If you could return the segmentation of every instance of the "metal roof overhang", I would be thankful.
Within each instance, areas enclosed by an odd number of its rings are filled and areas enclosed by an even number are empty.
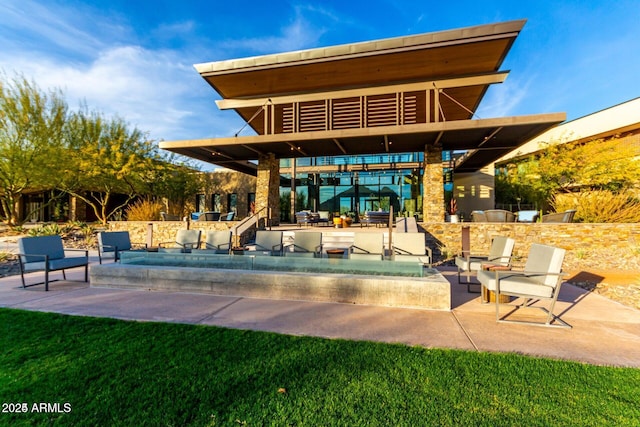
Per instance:
[[[527,20],[517,20],[499,23],[379,40],[254,57],[196,64],[195,68],[207,82],[225,99],[249,99],[375,87],[396,84],[430,81],[496,73]],[[452,89],[450,94],[470,111],[476,110],[489,85],[482,85]],[[470,119],[471,115],[452,104],[448,106],[446,100],[441,107],[447,120]],[[247,122],[254,115],[255,108],[239,108],[235,111]],[[259,134],[263,133],[260,120],[249,124]]]
[[[258,159],[262,155],[272,154],[279,158],[310,157],[388,153],[423,152],[426,146],[435,145],[444,150],[472,150],[456,168],[457,172],[470,172],[479,170],[530,139],[565,120],[565,113],[553,113],[536,115],[472,120],[463,120],[410,125],[268,135],[244,136],[209,139],[161,142],[161,148],[200,160],[248,173],[255,174],[256,166],[250,161]]]
[[[195,65],[196,70],[224,99],[236,101],[341,91],[497,74],[503,61],[527,20],[506,22],[395,38],[255,57],[213,62]],[[487,165],[537,135],[565,120],[565,113],[472,120],[472,112],[476,110],[490,84],[447,88],[447,94],[457,102],[441,97],[441,107],[445,121],[398,126],[363,128],[263,135],[262,120],[250,121],[257,108],[233,108],[259,135],[209,139],[161,142],[160,147],[195,159],[255,175],[257,167],[252,161],[270,153],[281,158],[413,152],[422,152],[427,145],[434,144],[445,150],[471,150],[456,166],[456,171],[475,171]]]

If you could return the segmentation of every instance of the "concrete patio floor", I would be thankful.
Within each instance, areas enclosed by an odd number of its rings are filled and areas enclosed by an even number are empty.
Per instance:
[[[554,312],[574,327],[570,329],[543,328],[525,325],[496,323],[494,304],[480,304],[479,294],[467,294],[466,286],[458,284],[455,268],[441,268],[441,272],[452,284],[452,311],[435,311],[333,303],[256,299],[188,293],[137,291],[90,287],[86,282],[60,281],[50,284],[50,292],[44,292],[44,285],[22,289],[19,275],[0,279],[0,307],[140,321],[174,322],[266,331],[286,334],[395,343],[427,347],[494,352],[505,352],[611,366],[640,367],[640,311],[631,308],[571,285],[564,284]],[[83,280],[83,269],[75,269],[67,273],[67,279]],[[28,283],[42,280],[42,273],[32,273],[27,276]],[[62,278],[61,272],[53,272],[52,279]],[[541,319],[542,312],[526,310]],[[500,313],[508,313],[504,306]]]

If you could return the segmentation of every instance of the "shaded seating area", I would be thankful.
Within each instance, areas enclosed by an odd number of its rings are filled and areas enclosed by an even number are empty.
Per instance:
[[[349,249],[349,259],[360,260],[384,260],[384,237],[382,233],[362,233],[354,233],[354,243]]]
[[[395,261],[408,262],[416,262],[429,265],[433,262],[432,250],[426,246],[425,234],[417,232],[407,232],[405,233],[394,233],[393,237],[393,241],[391,249],[391,259]]]
[[[252,255],[281,256],[283,252],[283,232],[281,231],[258,230],[256,233],[255,242],[253,245],[249,245],[249,253]]]
[[[389,225],[389,219],[390,213],[387,211],[366,211],[364,215],[360,217],[360,221],[361,227],[364,225],[369,226],[370,224],[377,225]]]
[[[546,214],[542,216],[541,221],[545,223],[572,223],[576,212],[576,210],[568,210],[563,212]]]
[[[63,279],[66,280],[65,269],[85,266],[84,282],[88,282],[88,250],[63,248],[62,238],[58,235],[51,236],[25,237],[18,239],[18,253],[19,265],[22,283],[23,288],[44,284],[45,286],[45,291],[49,291],[49,273],[53,271],[62,271]],[[25,281],[24,273],[32,271],[39,271],[44,270],[44,281],[27,285]],[[68,256],[68,253],[76,253],[76,256]]]
[[[299,232],[294,234],[294,239],[293,244],[285,246],[284,251],[284,255],[287,257],[299,257],[320,258],[322,255],[322,232]]]
[[[511,238],[501,236],[497,236],[492,240],[490,249],[488,255],[478,255],[456,256],[455,263],[457,267],[458,281],[461,284],[467,284],[467,292],[471,292],[470,284],[476,284],[471,281],[471,274],[476,275],[483,267],[490,266],[499,267],[503,269],[508,269],[511,264],[511,260],[513,249],[515,245],[515,240]],[[461,277],[461,273],[465,273],[466,277],[466,281],[462,281]]]
[[[496,322],[502,322],[521,323],[539,326],[571,328],[571,326],[553,314],[554,307],[557,300],[562,282],[562,266],[566,250],[559,248],[535,243],[531,245],[523,271],[479,271],[478,276],[481,286],[495,293],[496,315]],[[537,322],[529,320],[510,320],[513,315],[522,308],[534,308],[542,310],[546,315],[545,322]],[[515,309],[500,317],[500,295],[522,298],[522,303],[517,305],[508,304]],[[539,300],[549,300],[549,307],[534,305]]]
[[[314,212],[308,211],[302,211],[295,213],[296,221],[299,227],[304,224],[308,225],[312,225],[319,222],[320,218],[319,214]]]
[[[192,249],[192,253],[202,253],[225,254],[229,254],[231,250],[232,238],[232,230],[211,230],[206,232],[204,243],[204,247],[200,249]]]
[[[295,213],[296,222],[300,228],[303,224],[310,225],[314,225],[318,224],[327,225],[327,226],[331,224],[331,220],[329,211],[320,211],[316,212],[308,211],[302,211]]]
[[[182,230],[178,230],[174,242],[163,242],[159,244],[158,252],[189,252],[193,249],[198,249],[200,245],[201,234],[201,230],[188,230],[184,229]]]

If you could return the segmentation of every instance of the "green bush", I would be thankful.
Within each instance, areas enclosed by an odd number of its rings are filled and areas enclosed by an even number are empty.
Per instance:
[[[146,199],[137,201],[126,209],[126,218],[130,221],[156,221],[160,220],[160,212],[164,210],[163,204],[157,201],[147,200]]]
[[[576,213],[574,219],[576,222],[599,223],[633,223],[640,222],[640,200],[628,192],[621,192],[617,193],[609,190],[596,190],[573,193],[569,193],[557,194],[554,198],[552,205],[557,212],[560,212],[571,209],[575,209]]]

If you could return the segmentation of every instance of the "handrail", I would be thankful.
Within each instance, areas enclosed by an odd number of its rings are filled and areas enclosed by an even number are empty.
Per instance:
[[[260,215],[263,211],[267,209],[267,207],[263,207],[263,208],[259,210],[252,215],[247,217],[237,224],[233,231],[234,241],[234,246],[240,246],[241,243],[240,238],[248,229],[258,223],[259,219],[260,219]]]

